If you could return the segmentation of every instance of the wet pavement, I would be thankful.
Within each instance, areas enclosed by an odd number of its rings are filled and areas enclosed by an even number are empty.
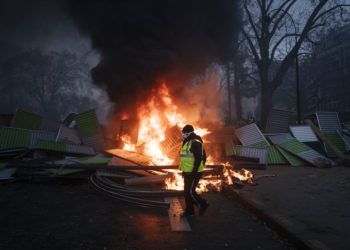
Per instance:
[[[216,193],[208,193],[204,195],[210,203],[210,207],[204,215],[195,217],[189,220],[192,230],[188,232],[172,232],[167,210],[136,207],[113,199],[97,193],[90,188],[84,179],[83,181],[65,181],[44,183],[22,182],[0,185],[0,249],[270,249],[289,249],[291,245],[280,238],[255,217],[227,195]]]
[[[236,191],[238,198],[252,206],[257,216],[269,223],[277,223],[283,228],[278,228],[288,233],[306,247],[313,249],[350,249],[349,229],[350,225],[350,168],[340,167],[321,169],[308,167],[274,166],[276,167],[270,167],[266,170],[259,170],[253,171],[256,175],[275,174],[277,177],[265,178],[260,179],[257,186],[246,186],[242,190]]]

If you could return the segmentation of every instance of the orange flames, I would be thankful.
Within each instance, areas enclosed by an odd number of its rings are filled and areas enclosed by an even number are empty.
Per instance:
[[[138,117],[140,121],[139,125],[138,144],[143,146],[143,153],[151,157],[153,162],[158,165],[171,165],[174,159],[170,159],[161,151],[160,142],[165,141],[165,132],[167,129],[176,125],[182,128],[186,123],[186,119],[182,114],[178,112],[178,107],[173,102],[168,89],[165,84],[162,84],[155,94],[149,101],[138,108]],[[136,145],[130,143],[130,137],[124,137],[126,136],[120,138],[124,141],[124,150],[135,151]],[[195,131],[198,135],[203,136],[209,133],[208,129],[202,128],[196,128]]]
[[[150,157],[155,165],[171,165],[175,159],[171,159],[162,151],[161,142],[166,139],[165,134],[166,130],[176,125],[182,128],[189,121],[179,112],[178,107],[173,101],[173,100],[166,85],[162,84],[159,89],[155,90],[153,95],[148,102],[140,106],[138,109],[139,128],[137,145],[130,143],[130,136],[122,136],[121,139],[124,143],[123,150],[136,151],[137,148],[142,149],[142,153]],[[223,181],[220,179],[209,178],[212,176],[208,176],[207,179],[201,179],[198,186],[198,191],[204,192],[210,189],[220,190]],[[167,189],[178,190],[183,190],[183,180],[180,172],[176,170],[168,170],[169,172],[173,172],[173,177],[166,180]],[[249,174],[235,172],[226,167],[224,173],[226,184],[232,184],[232,176],[239,179],[250,178]],[[208,128],[201,128],[194,124],[196,134],[203,136],[209,133]],[[210,157],[209,155],[207,164],[212,164],[215,162],[210,162]]]

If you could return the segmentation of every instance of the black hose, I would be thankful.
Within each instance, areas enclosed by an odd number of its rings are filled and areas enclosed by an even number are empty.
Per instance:
[[[132,196],[137,197],[162,197],[179,196],[183,195],[183,191],[169,190],[132,190],[115,188],[107,183],[106,183],[97,176],[95,176],[96,181],[104,188],[110,191],[118,193]]]
[[[106,189],[102,186],[95,180],[94,175],[91,175],[89,179],[91,184],[95,190],[103,193],[114,198],[131,203],[137,205],[148,207],[162,208],[166,208],[168,209],[170,205],[169,203],[151,200],[144,199],[133,197],[132,197],[114,192]]]

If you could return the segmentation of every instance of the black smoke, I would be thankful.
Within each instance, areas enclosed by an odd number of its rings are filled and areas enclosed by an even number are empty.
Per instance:
[[[67,9],[69,14],[83,32],[91,37],[93,47],[101,53],[101,59],[99,63],[92,71],[92,75],[96,84],[105,87],[111,98],[120,107],[130,107],[148,97],[153,86],[165,80],[172,91],[179,93],[184,86],[195,76],[203,72],[206,67],[214,62],[223,63],[232,56],[231,45],[238,26],[237,1],[233,0],[100,0],[76,0],[67,2]]]

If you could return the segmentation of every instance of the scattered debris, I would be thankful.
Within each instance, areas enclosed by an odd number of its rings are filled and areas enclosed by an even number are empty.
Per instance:
[[[51,178],[65,178],[79,175],[89,180],[92,187],[99,192],[120,200],[147,207],[169,208],[169,199],[164,197],[182,196],[183,181],[176,162],[182,142],[181,131],[178,126],[171,127],[165,133],[165,139],[160,142],[160,150],[174,162],[169,161],[164,164],[155,164],[154,159],[141,153],[143,145],[135,145],[135,151],[129,151],[118,148],[106,149],[104,135],[94,110],[89,111],[78,114],[71,113],[62,122],[54,121],[33,113],[18,108],[13,116],[6,116],[0,128],[0,180],[11,180],[23,176],[37,176]],[[235,188],[242,188],[246,185],[257,185],[256,180],[268,177],[275,177],[275,175],[255,175],[247,169],[266,169],[270,164],[298,166],[310,164],[317,167],[334,166],[334,162],[322,154],[323,147],[319,139],[326,145],[327,154],[332,150],[339,159],[347,159],[343,150],[346,146],[344,136],[350,136],[347,131],[343,132],[337,114],[333,112],[316,113],[320,130],[310,121],[305,122],[309,125],[297,126],[289,126],[290,113],[279,110],[273,110],[270,115],[267,130],[268,134],[263,134],[258,126],[254,123],[235,129],[231,127],[219,129],[213,134],[208,133],[204,140],[207,145],[208,161],[199,186],[201,191],[220,190],[220,186],[231,185]],[[117,140],[123,140],[124,136],[129,136],[131,141],[137,140],[137,130],[128,127],[128,123],[135,125],[136,120],[129,121],[125,120],[121,124]],[[343,143],[343,148],[338,142],[339,137]],[[212,162],[223,162],[216,165]],[[288,127],[293,135],[288,133]],[[228,158],[229,162],[223,164]],[[175,184],[169,186],[169,182]],[[7,121],[11,117],[11,122]]]
[[[237,129],[236,128],[235,132],[238,138],[241,142],[243,146],[258,148],[266,148],[270,145],[258,127],[255,123],[253,123]]]
[[[301,125],[297,126],[290,126],[290,130],[293,136],[299,141],[306,144],[307,145],[320,153],[324,155],[326,155],[326,153],[323,146],[317,137],[310,125]]]
[[[302,143],[297,140],[289,134],[283,134],[279,135],[271,136],[268,138],[276,145],[286,151],[317,167],[322,167],[336,165],[333,161],[322,155],[305,144]],[[328,165],[320,164],[320,163],[320,159],[321,159]]]
[[[265,149],[249,147],[245,147],[240,145],[234,145],[233,148],[233,154],[235,155],[252,158],[254,159],[258,159],[260,164],[267,164],[267,150]]]
[[[316,112],[316,116],[319,128],[319,129],[324,135],[340,152],[344,153],[348,151],[348,149],[340,134],[338,133],[343,130],[342,129],[340,121],[337,112]],[[335,152],[334,147],[331,147],[329,142],[327,143],[321,138],[324,141],[325,145],[325,149],[329,157],[339,157],[337,152]]]
[[[255,123],[253,123],[240,128],[235,131],[237,136],[241,142],[243,146],[245,146],[255,148],[263,148],[267,149],[267,162],[269,165],[276,164],[288,164],[288,162],[285,158],[279,151],[277,148],[269,143],[261,131]]]
[[[341,159],[345,159],[345,155],[342,151],[338,149],[336,145],[335,146],[331,140],[330,140],[328,136],[327,136],[310,120],[306,120],[305,122],[309,125],[317,135],[323,142],[325,146],[326,150],[328,146],[328,154],[330,148],[334,154],[339,158]]]

